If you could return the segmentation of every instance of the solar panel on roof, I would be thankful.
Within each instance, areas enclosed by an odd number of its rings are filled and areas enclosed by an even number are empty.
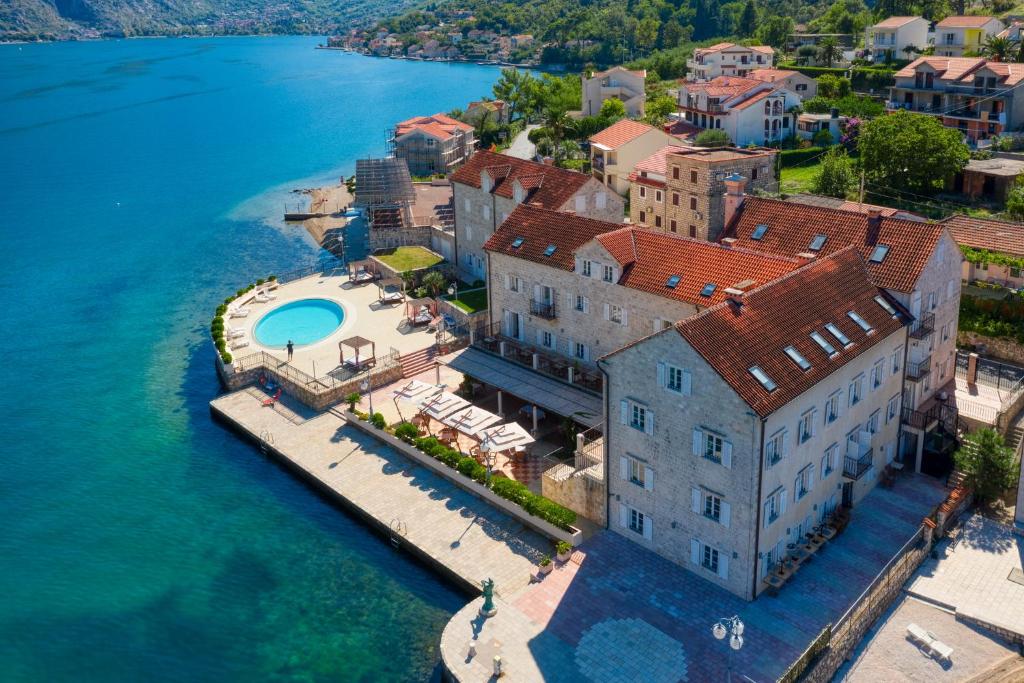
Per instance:
[[[885,258],[890,248],[888,245],[878,244],[870,256],[869,261],[875,263],[881,263]]]
[[[706,283],[700,292],[700,296],[704,297],[708,297],[712,296],[718,286],[714,283]]]
[[[676,288],[679,283],[682,277],[678,275],[672,275],[667,279],[666,286],[669,288]]]
[[[758,240],[762,239],[767,230],[769,226],[765,224],[758,224],[752,234],[750,239]]]
[[[821,249],[824,245],[827,239],[827,236],[823,234],[816,234],[809,246],[810,251],[817,251]]]

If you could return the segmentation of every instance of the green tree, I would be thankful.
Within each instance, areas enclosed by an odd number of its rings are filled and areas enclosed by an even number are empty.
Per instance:
[[[817,57],[824,63],[826,67],[832,67],[833,62],[843,59],[843,51],[836,38],[832,36],[825,36],[818,45],[817,52]]]
[[[757,12],[754,0],[747,0],[739,19],[738,32],[741,36],[748,37],[754,36],[757,30]]]
[[[861,162],[868,179],[885,190],[905,190],[926,195],[942,188],[947,177],[963,170],[969,159],[969,152],[958,131],[945,127],[934,117],[902,110],[863,123],[858,145]]]
[[[659,21],[651,16],[640,21],[637,28],[636,42],[638,47],[645,52],[649,51],[655,46],[658,37]]]
[[[495,98],[505,101],[509,112],[509,122],[530,111],[536,98],[537,81],[529,71],[522,71],[512,68],[502,70],[501,74],[492,89]]]
[[[812,185],[813,193],[845,199],[849,190],[854,186],[855,178],[852,162],[843,148],[838,145],[828,150],[822,158],[819,173],[814,177]]]
[[[810,60],[817,57],[818,53],[818,49],[812,45],[802,45],[797,50],[797,63],[801,65],[807,65]]]
[[[675,99],[667,95],[663,95],[647,102],[646,108],[645,121],[650,124],[656,126],[660,126],[665,123],[669,115],[677,109],[677,104]]]
[[[850,80],[836,75],[829,74],[825,74],[817,77],[818,91],[818,96],[832,99],[845,97],[851,93],[851,84]]]
[[[963,444],[953,456],[958,468],[965,474],[965,483],[973,490],[976,500],[981,504],[988,503],[997,498],[1015,483],[1016,475],[1015,459],[1012,450],[1006,446],[1001,435],[993,429],[982,429],[967,435]]]
[[[426,274],[422,280],[422,286],[424,286],[432,297],[436,297],[444,288],[446,284],[444,275],[439,271],[434,270]]]
[[[756,38],[763,44],[771,46],[775,48],[781,48],[785,46],[789,35],[793,32],[794,22],[791,17],[785,16],[772,15],[764,18],[760,23],[755,33]]]
[[[626,109],[623,101],[615,97],[611,97],[603,102],[598,115],[610,124],[621,119],[626,117]]]
[[[1007,196],[1006,205],[1006,212],[1013,220],[1024,220],[1024,183],[1018,178],[1009,192]]]
[[[717,129],[707,129],[698,134],[694,141],[695,145],[701,147],[713,147],[726,146],[731,144],[731,140],[723,130]]]

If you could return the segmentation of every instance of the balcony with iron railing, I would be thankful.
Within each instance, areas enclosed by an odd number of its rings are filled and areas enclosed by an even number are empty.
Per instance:
[[[928,313],[921,316],[911,323],[908,330],[908,337],[919,340],[927,338],[934,330],[935,317],[933,313]]]
[[[844,459],[843,476],[855,480],[860,479],[872,467],[873,449],[869,448],[858,453],[847,453]]]
[[[530,300],[530,314],[542,318],[551,320],[556,318],[556,306],[554,302],[545,302]]]
[[[930,354],[922,360],[915,362],[909,360],[906,366],[906,378],[913,381],[918,381],[922,379],[930,373],[931,361],[931,356]]]

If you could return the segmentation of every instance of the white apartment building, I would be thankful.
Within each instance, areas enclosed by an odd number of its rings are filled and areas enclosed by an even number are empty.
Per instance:
[[[858,249],[874,282],[911,315],[906,353],[902,361],[894,357],[892,370],[905,373],[902,404],[903,436],[899,456],[909,470],[921,471],[926,432],[955,429],[955,408],[937,409],[937,394],[948,391],[955,375],[955,348],[959,309],[962,253],[945,225],[883,216],[877,210],[862,213],[756,197],[744,197],[728,223],[722,243],[766,253],[817,260],[851,246]]]
[[[642,122],[629,119],[622,119],[589,138],[590,146],[592,175],[597,179],[620,195],[628,195],[630,186],[629,177],[638,163],[665,146],[672,144],[681,144],[680,140],[659,129]]]
[[[519,204],[529,204],[556,211],[572,212],[578,215],[618,223],[623,222],[624,202],[617,194],[589,175],[486,151],[478,151],[450,177],[453,193],[455,232],[455,259],[461,276],[468,281],[487,280],[486,254],[483,245]]]
[[[733,143],[739,146],[751,144],[766,144],[788,137],[794,130],[794,114],[790,111],[802,101],[800,96],[773,83],[750,78],[720,76],[708,81],[681,81],[678,92],[678,101],[681,118],[693,125],[703,129],[719,129],[725,132]]]
[[[878,471],[894,459],[899,437],[902,365],[893,371],[892,358],[903,358],[907,332],[897,307],[874,282],[858,251],[850,246],[760,287],[732,293],[726,300],[599,360],[606,374],[607,416],[605,433],[610,528],[747,600],[755,598],[765,587],[764,578],[785,553],[787,544],[798,541],[840,504],[855,505],[873,488]]]
[[[979,52],[984,44],[986,36],[999,34],[1006,28],[1001,21],[993,17],[983,16],[950,16],[937,23],[934,32],[935,56],[960,57],[966,52]]]
[[[605,71],[582,75],[582,115],[593,116],[599,113],[604,101],[615,97],[624,103],[627,116],[634,118],[644,117],[646,100],[645,82],[647,73],[645,70],[628,70],[621,66],[617,66]]]
[[[904,16],[894,16],[877,23],[868,29],[867,47],[874,62],[885,61],[887,57],[896,60],[911,59],[928,47],[928,43],[930,22],[922,17]],[[915,48],[914,53],[908,53],[906,48]]]
[[[773,67],[775,51],[769,46],[745,46],[727,42],[723,42],[704,48],[695,49],[692,56],[687,61],[687,72],[690,80],[709,80],[722,76],[746,76],[755,69]]]

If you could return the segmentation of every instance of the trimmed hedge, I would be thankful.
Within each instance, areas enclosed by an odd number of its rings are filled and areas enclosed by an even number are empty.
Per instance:
[[[542,496],[533,493],[523,483],[504,477],[491,477],[489,488],[499,496],[522,507],[530,514],[549,522],[562,529],[570,531],[577,517],[575,512]],[[435,436],[412,438],[411,443],[419,450],[481,484],[487,486],[487,469],[473,458],[461,455],[459,452],[440,443]],[[410,432],[409,427],[416,428],[412,425],[404,422],[396,426],[394,432],[396,436],[408,441],[404,436]]]
[[[801,66],[791,62],[779,63],[777,68],[795,70],[813,78],[823,75],[833,75],[846,78],[849,72],[851,84],[854,89],[865,90],[871,89],[878,90],[883,90],[895,84],[894,75],[897,70],[884,68],[862,67],[843,68],[811,66]]]
[[[800,149],[784,150],[779,153],[781,166],[785,168],[798,165],[815,157],[822,155],[826,150],[822,147],[810,147]]]

